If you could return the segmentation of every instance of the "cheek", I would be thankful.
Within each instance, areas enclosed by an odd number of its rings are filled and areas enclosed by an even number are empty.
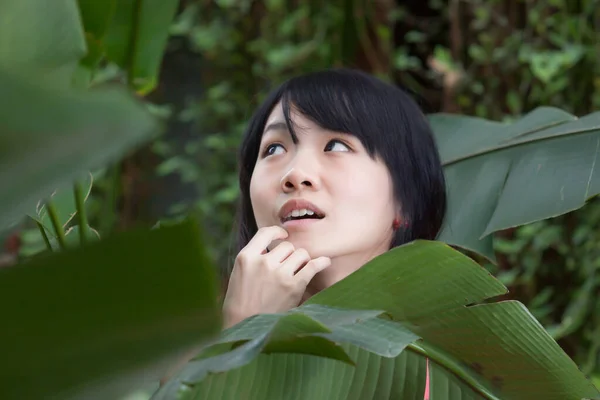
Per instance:
[[[269,204],[271,204],[269,197],[271,192],[265,183],[267,181],[261,175],[260,171],[254,171],[250,184],[250,199],[258,228],[266,225],[269,213]]]
[[[352,204],[354,211],[358,215],[370,218],[376,218],[393,219],[395,212],[395,206],[392,181],[387,170],[377,165],[363,168],[357,168],[353,174],[349,174],[342,180],[345,187],[343,195],[349,200],[348,205]]]

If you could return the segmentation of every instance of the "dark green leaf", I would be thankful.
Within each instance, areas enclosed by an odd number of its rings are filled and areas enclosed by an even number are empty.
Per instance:
[[[90,35],[95,41],[102,41],[117,8],[117,0],[105,0],[101,1],[93,0],[77,0],[78,5],[81,17],[86,34]]]
[[[1,399],[79,398],[94,399],[112,399],[137,387],[141,384],[158,380],[171,362],[219,330],[220,324],[214,270],[199,243],[200,238],[194,225],[188,222],[179,226],[147,231],[128,232],[77,249],[36,258],[29,263],[0,270],[0,310],[3,320],[0,338],[2,358],[0,394]]]

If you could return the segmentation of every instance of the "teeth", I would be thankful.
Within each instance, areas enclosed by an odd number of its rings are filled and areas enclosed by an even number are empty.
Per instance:
[[[307,215],[311,216],[315,214],[312,210],[305,209],[301,209],[299,210],[294,210],[288,214],[285,218],[298,217],[304,216]]]

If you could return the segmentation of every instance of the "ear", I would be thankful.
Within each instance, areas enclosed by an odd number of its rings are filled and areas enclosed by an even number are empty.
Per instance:
[[[403,222],[404,218],[404,215],[401,208],[399,204],[396,207],[395,211],[394,218],[402,222]]]

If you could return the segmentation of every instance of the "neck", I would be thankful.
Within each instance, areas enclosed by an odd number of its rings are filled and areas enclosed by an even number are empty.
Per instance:
[[[366,253],[352,254],[331,258],[331,265],[327,268],[316,275],[311,281],[307,287],[302,299],[302,303],[314,295],[340,281],[363,266],[372,259],[386,251],[386,248],[382,248]]]

